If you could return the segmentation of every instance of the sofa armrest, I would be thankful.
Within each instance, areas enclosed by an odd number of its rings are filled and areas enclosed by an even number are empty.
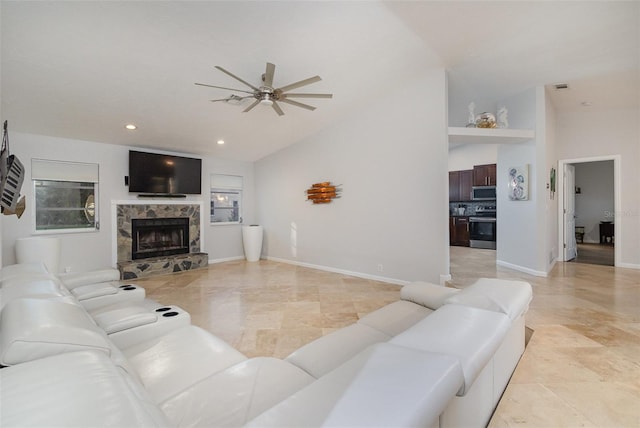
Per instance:
[[[58,274],[58,277],[69,290],[79,286],[97,283],[120,280],[120,272],[116,269],[103,269],[94,271],[82,272],[64,273]]]

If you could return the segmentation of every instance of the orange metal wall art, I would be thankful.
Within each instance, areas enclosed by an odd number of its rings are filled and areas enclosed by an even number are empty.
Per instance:
[[[312,184],[311,188],[306,190],[307,196],[307,200],[311,200],[313,204],[322,204],[329,203],[335,198],[339,198],[341,190],[338,185],[333,185],[329,182],[323,182],[319,183]]]

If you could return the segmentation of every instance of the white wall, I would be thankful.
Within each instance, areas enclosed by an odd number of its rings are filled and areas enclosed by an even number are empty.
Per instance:
[[[445,70],[429,70],[414,81],[406,81],[401,87],[386,91],[383,102],[364,105],[340,123],[291,147],[258,161],[255,170],[259,218],[265,229],[264,251],[267,257],[373,277],[383,277],[396,281],[426,280],[438,283],[440,274],[448,274],[448,234],[446,113],[442,107],[446,104]],[[313,205],[306,201],[305,190],[314,182],[328,181],[342,185],[342,197],[327,205]]]
[[[34,229],[33,213],[34,209],[33,186],[31,180],[31,158],[98,163],[100,176],[99,191],[100,212],[99,217],[101,227],[98,232],[84,233],[55,234],[61,238],[61,267],[71,267],[71,271],[83,271],[112,265],[112,246],[115,233],[112,229],[111,208],[111,200],[132,200],[136,197],[129,194],[128,189],[124,184],[124,178],[128,173],[128,151],[130,147],[28,134],[11,134],[11,151],[18,156],[26,167],[26,175],[21,194],[26,195],[27,208],[21,219],[14,216],[4,218],[2,237],[3,265],[15,263],[14,243],[17,238],[33,235]],[[195,201],[205,200],[205,226],[202,239],[204,244],[201,251],[209,253],[209,259],[225,259],[243,256],[242,248],[240,226],[210,226],[208,222],[208,201],[209,175],[213,173],[221,173],[243,175],[245,179],[244,201],[246,201],[244,215],[247,222],[255,221],[255,214],[253,180],[253,164],[207,158],[203,160],[202,182],[203,196],[188,196],[186,200]]]
[[[581,193],[575,195],[576,225],[585,227],[584,242],[599,243],[599,225],[601,221],[615,221],[615,217],[609,214],[615,213],[614,194],[614,161],[600,161],[575,164],[575,184],[581,189]]]
[[[449,148],[449,162],[448,170],[453,171],[473,169],[474,165],[493,164],[497,162],[497,156],[498,144],[465,144]]]
[[[557,117],[558,130],[557,137],[558,159],[578,159],[603,156],[620,155],[621,159],[620,171],[621,179],[621,210],[615,213],[616,231],[616,246],[620,246],[620,260],[616,260],[616,265],[623,267],[640,268],[640,191],[640,118],[639,109],[601,111],[594,108],[586,108],[579,111],[566,111],[558,112]]]
[[[558,224],[558,197],[557,184],[558,166],[556,132],[557,134],[556,110],[551,101],[551,99],[544,91],[544,112],[538,112],[545,117],[544,127],[545,137],[545,163],[546,167],[544,181],[544,197],[546,201],[545,208],[546,230],[547,230],[545,251],[542,255],[546,260],[541,265],[547,264],[546,271],[549,272],[559,257],[558,238],[559,231]],[[556,192],[551,193],[551,168],[556,169]]]
[[[511,128],[536,129],[536,137],[528,142],[512,144],[501,144],[498,148],[497,173],[497,264],[527,272],[536,275],[545,275],[546,269],[539,262],[539,253],[545,250],[545,233],[543,233],[543,216],[539,215],[539,203],[544,211],[543,194],[540,193],[538,183],[540,179],[538,157],[538,143],[545,138],[536,127],[537,119],[537,90],[533,88],[518,95],[510,98],[501,103],[507,106],[509,113],[509,123]],[[508,199],[508,171],[510,167],[528,165],[529,181],[529,199],[525,201],[512,201]]]

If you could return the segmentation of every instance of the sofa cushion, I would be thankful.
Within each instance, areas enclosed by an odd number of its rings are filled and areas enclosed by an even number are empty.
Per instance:
[[[65,427],[114,427],[169,426],[168,422],[158,407],[153,404],[144,390],[125,373],[114,365],[105,354],[98,352],[80,351],[44,358],[0,370],[0,401],[2,410],[0,414],[0,426]]]
[[[401,299],[421,305],[434,310],[443,305],[445,300],[451,296],[456,294],[460,290],[420,281],[416,281],[401,288]]]
[[[79,286],[71,289],[71,293],[80,301],[91,299],[104,296],[113,295],[118,292],[117,284],[107,283],[94,283],[96,284],[91,284]]]
[[[387,305],[362,317],[358,322],[380,331],[389,336],[394,336],[400,333],[424,318],[434,310],[421,305],[410,302],[411,301],[400,300]]]
[[[267,357],[258,357],[241,362],[205,379],[159,405],[170,421],[179,426],[201,426],[205,427],[242,426],[249,420],[278,403],[308,384],[312,383],[315,379],[299,368],[283,360]]]
[[[304,370],[315,378],[319,378],[340,365],[370,345],[375,343],[387,341],[391,336],[364,324],[357,323],[340,329],[326,335],[298,349],[288,356],[286,360]]]
[[[82,307],[74,303],[40,299],[16,299],[6,305],[0,314],[0,365],[12,365],[52,355],[87,349],[98,350],[110,355],[110,344],[104,333],[100,330]]]
[[[190,325],[172,331],[167,334],[149,341],[122,350],[125,356],[136,371],[145,387],[154,401],[160,403],[200,381],[233,365],[246,360],[245,356],[220,339],[198,327]]]
[[[532,289],[529,283],[522,281],[482,278],[460,292],[446,299],[445,304],[456,304],[468,306],[504,313],[513,321],[527,311],[530,302],[532,298]]]
[[[331,426],[336,427],[377,426],[381,427],[402,426],[432,426],[463,382],[462,372],[456,358],[388,344],[382,343],[371,346],[344,364],[250,421],[247,426],[272,427]]]
[[[390,343],[431,352],[447,354],[457,358],[461,365],[464,376],[464,384],[458,395],[463,395],[469,390],[477,376],[491,359],[509,330],[511,323],[505,314],[470,307],[454,305],[444,305],[429,316],[404,332],[391,339]]]
[[[142,300],[136,301],[121,301],[111,304],[90,309],[87,309],[88,313],[94,318],[98,315],[116,310],[128,308],[133,306],[145,308],[148,311],[154,311],[159,308],[165,306],[160,304],[156,301],[152,299],[146,297]]]
[[[92,315],[97,324],[108,334],[110,334],[149,324],[154,323],[159,319],[156,313],[140,305],[130,304],[130,305],[117,308],[109,311],[105,311]]]

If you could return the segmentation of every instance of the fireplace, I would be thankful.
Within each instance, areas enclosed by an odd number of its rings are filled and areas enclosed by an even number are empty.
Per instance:
[[[189,224],[190,220],[187,216],[177,218],[140,218],[131,220],[132,234],[132,259],[134,260],[155,257],[189,253]]]

